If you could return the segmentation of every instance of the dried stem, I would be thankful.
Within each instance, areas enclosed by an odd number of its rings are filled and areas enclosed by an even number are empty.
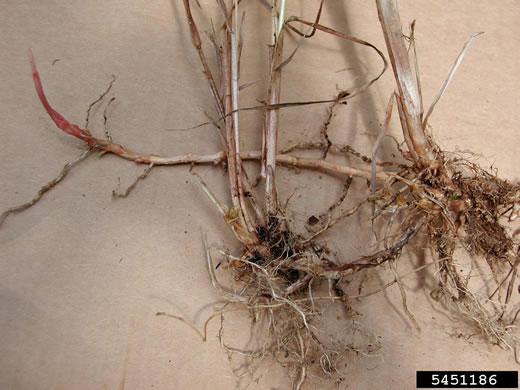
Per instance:
[[[397,0],[376,0],[379,17],[398,88],[398,105],[401,122],[406,141],[410,152],[416,164],[426,167],[432,166],[435,158],[430,142],[425,134],[422,122],[422,106],[417,82],[413,75],[409,60],[407,48],[405,46],[401,29],[401,23],[398,10]]]
[[[267,212],[270,215],[274,215],[277,209],[276,192],[274,181],[275,179],[278,131],[279,123],[279,109],[275,108],[271,109],[267,108],[265,115],[263,149],[265,154],[263,159],[261,172],[262,176],[266,178],[266,189],[265,196]],[[284,30],[281,30],[277,37],[271,56],[270,67],[270,75],[268,91],[268,101],[269,105],[275,105],[280,103],[281,73],[283,68],[278,68],[282,61],[284,34]]]
[[[190,2],[189,0],[183,0],[190,30],[191,37],[193,45],[198,52],[203,69],[204,73],[206,76],[210,86],[210,89],[215,101],[217,110],[221,118],[225,116],[223,104],[211,71],[208,64],[204,53],[202,49],[202,42],[195,22],[191,13]]]
[[[225,129],[226,137],[226,152],[228,163],[228,173],[230,182],[233,205],[239,207],[239,215],[240,223],[245,230],[250,233],[250,241],[255,235],[255,229],[246,204],[243,186],[243,182],[248,179],[244,176],[242,164],[240,157],[238,121],[238,58],[237,47],[238,43],[234,30],[226,23],[223,28],[222,57],[222,67],[221,82],[224,93],[223,100]],[[222,2],[223,11],[227,14],[227,10]]]

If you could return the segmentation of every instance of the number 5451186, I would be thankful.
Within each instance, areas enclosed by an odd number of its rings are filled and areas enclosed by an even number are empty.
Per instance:
[[[490,385],[492,386],[497,384],[497,375],[490,375],[490,376],[483,374],[478,375],[452,374],[443,374],[445,375],[437,374],[432,374],[431,380],[431,384],[434,386],[445,385],[443,386],[458,385],[465,386]]]

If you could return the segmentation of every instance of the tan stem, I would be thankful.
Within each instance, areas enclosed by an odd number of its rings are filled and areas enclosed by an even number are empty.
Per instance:
[[[434,159],[432,148],[422,125],[422,104],[418,86],[410,65],[409,56],[401,29],[401,23],[398,9],[397,0],[376,0],[377,8],[380,21],[384,35],[399,93],[398,102],[399,113],[403,130],[408,147],[416,163],[422,166],[431,166]]]
[[[139,163],[148,164],[152,163],[156,166],[161,165],[204,164],[218,164],[226,159],[226,152],[223,151],[207,155],[201,155],[193,153],[188,153],[181,155],[168,157],[155,154],[144,154],[131,151],[121,145],[107,140],[92,138],[88,145],[99,150],[115,154],[125,159]],[[276,156],[277,163],[298,168],[307,168],[321,170],[330,173],[371,179],[371,171],[366,169],[356,168],[348,166],[315,159],[299,157],[288,154],[280,154]],[[262,155],[262,151],[250,151],[248,152],[241,152],[240,156],[242,160],[261,160]],[[392,175],[384,171],[380,171],[376,173],[376,180],[386,180]]]
[[[277,148],[278,131],[279,125],[279,109],[267,109],[265,115],[263,149],[265,153],[263,161],[262,173],[264,174],[267,182],[265,195],[266,199],[267,214],[275,214],[277,206],[276,197],[275,179]],[[271,105],[276,105],[280,103],[281,76],[281,67],[279,67],[282,61],[284,31],[282,30],[279,34],[273,49],[270,67],[270,76],[268,92],[268,103]]]
[[[223,34],[222,55],[222,79],[224,90],[224,110],[226,115],[224,119],[226,128],[226,148],[228,163],[228,171],[230,182],[233,205],[240,207],[240,211],[239,216],[242,226],[252,233],[255,231],[253,224],[249,215],[246,203],[242,184],[243,180],[242,173],[242,164],[240,159],[239,148],[239,142],[238,133],[234,127],[238,124],[236,115],[233,115],[234,111],[233,91],[232,84],[233,83],[232,44],[230,29],[227,27]]]
[[[214,98],[218,112],[221,117],[224,117],[224,112],[222,102],[217,87],[206,59],[204,53],[202,49],[202,42],[195,22],[191,13],[190,5],[188,0],[183,0],[188,22],[190,29],[190,33],[193,45],[197,51],[205,74],[209,83],[211,92]]]
[[[237,176],[237,167],[233,119],[232,115],[226,115],[233,111],[232,107],[231,84],[231,62],[230,55],[231,51],[229,35],[227,31],[225,31],[222,46],[223,53],[222,57],[223,61],[221,78],[224,86],[224,97],[223,95],[225,118],[224,116],[226,135],[226,150],[228,162],[228,169],[231,188],[231,192],[233,203],[235,206],[239,204],[239,196]]]
[[[293,156],[294,155],[281,154],[276,157],[278,163],[284,165],[302,168],[309,168],[321,170],[342,175],[360,177],[370,180],[371,178],[371,172],[367,170],[351,167],[322,160],[318,160]],[[376,180],[385,180],[389,178],[390,174],[383,172],[376,172]]]

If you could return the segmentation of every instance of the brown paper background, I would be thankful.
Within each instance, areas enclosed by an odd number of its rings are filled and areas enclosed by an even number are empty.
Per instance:
[[[237,241],[184,167],[158,167],[125,199],[111,199],[119,177],[123,189],[145,168],[112,156],[90,157],[31,209],[8,218],[0,230],[0,389],[233,389],[239,385],[217,340],[218,320],[209,326],[209,341],[204,343],[184,324],[154,315],[159,310],[181,315],[200,327],[219,298],[208,281],[200,230],[207,232],[211,247],[237,249]],[[108,128],[114,140],[136,151],[174,155],[188,152],[209,153],[219,150],[217,133],[207,126],[190,132],[168,132],[163,129],[191,126],[205,120],[201,110],[213,110],[210,94],[191,44],[181,0],[4,1],[0,2],[0,128],[1,136],[0,205],[2,209],[27,201],[69,161],[80,155],[79,141],[58,131],[46,114],[35,94],[26,51],[32,47],[50,103],[74,124],[84,125],[86,108],[104,91],[112,74],[118,76],[111,94],[117,98],[109,113]],[[517,75],[520,45],[520,4],[516,1],[415,1],[400,1],[403,26],[417,18],[417,41],[425,105],[431,101],[468,36],[475,31],[486,31],[472,45],[457,74],[430,120],[439,145],[449,150],[470,150],[480,155],[480,164],[497,168],[502,177],[518,180],[520,80]],[[408,305],[424,331],[419,335],[404,314],[396,285],[357,304],[361,323],[381,338],[380,357],[357,357],[345,368],[349,379],[338,388],[402,389],[414,387],[416,370],[517,370],[512,354],[472,338],[468,341],[455,337],[464,327],[451,321],[444,310],[427,298],[430,278],[427,273],[404,280],[408,290]],[[283,76],[283,101],[331,98],[337,85],[343,88],[358,85],[379,70],[380,62],[372,51],[319,33],[313,40],[305,43]],[[331,139],[349,143],[368,154],[384,116],[384,110],[394,84],[391,70],[372,89],[340,109],[331,126]],[[298,221],[325,210],[340,192],[341,182],[316,172],[293,173],[281,167],[278,179],[281,200],[296,192],[289,204],[291,220]],[[241,80],[261,79],[259,83],[242,92],[241,106],[255,105],[265,92],[269,19],[259,2],[246,1],[247,28]],[[326,0],[322,23],[372,42],[386,53],[374,2],[355,0]],[[282,147],[298,140],[311,140],[318,132],[326,111],[325,105],[283,110],[280,142]],[[342,259],[367,252],[365,234],[359,233],[359,218],[339,223],[326,238]],[[291,379],[275,366],[266,366],[256,373],[261,378],[250,386],[255,389],[289,389]],[[244,149],[258,148],[261,124],[259,111],[240,114]],[[229,200],[226,178],[220,168],[195,167],[222,200]],[[231,343],[247,334],[247,314],[231,314],[226,317],[226,338]],[[222,20],[211,0],[203,0],[204,14],[194,9],[201,31]],[[290,13],[313,19],[318,1],[289,0]],[[103,104],[93,110],[90,129],[100,137],[103,133]],[[377,288],[388,274],[383,272],[367,283],[367,291]],[[381,158],[391,158],[392,141],[385,141]],[[413,254],[411,261],[414,266],[425,260]],[[405,271],[409,255],[400,260]],[[398,135],[397,121],[393,120],[393,133]]]

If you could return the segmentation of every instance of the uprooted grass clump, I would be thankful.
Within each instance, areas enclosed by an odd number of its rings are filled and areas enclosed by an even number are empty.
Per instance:
[[[332,252],[322,245],[294,233],[281,212],[275,216],[271,216],[266,227],[257,227],[259,246],[243,248],[240,256],[233,256],[225,251],[219,251],[225,257],[223,269],[232,270],[234,285],[232,290],[221,285],[216,279],[211,253],[207,248],[208,265],[213,285],[228,302],[234,304],[229,311],[246,310],[250,313],[253,327],[261,327],[262,341],[256,350],[250,351],[225,345],[222,339],[222,328],[220,335],[222,344],[230,356],[239,355],[249,360],[270,357],[289,370],[296,385],[301,386],[307,377],[326,378],[341,382],[345,377],[340,368],[349,353],[369,355],[378,352],[377,341],[355,321],[356,313],[349,303],[349,299],[338,284],[342,273],[338,271],[337,260]],[[324,318],[324,312],[339,304],[343,319],[347,320],[349,330],[342,327],[346,333],[334,337]],[[247,366],[251,375],[254,362],[249,361]],[[228,311],[224,309],[218,313],[222,315]],[[351,273],[346,268],[343,273]]]
[[[475,325],[489,342],[507,347],[516,352],[517,340],[513,333],[515,312],[509,305],[512,292],[516,277],[516,269],[519,258],[519,249],[514,240],[514,232],[508,231],[505,221],[513,221],[518,215],[518,202],[520,198],[520,187],[502,179],[463,159],[456,159],[446,163],[445,167],[451,174],[445,173],[444,182],[437,187],[442,193],[445,202],[440,203],[428,227],[428,232],[436,246],[439,257],[447,260],[439,264],[439,284],[436,290],[432,291],[432,296],[451,303],[464,317]],[[454,252],[458,243],[471,255],[478,259],[484,258],[496,287],[495,291],[487,296],[476,293],[469,287],[471,274],[462,275],[456,271]],[[502,299],[502,290],[507,295]],[[447,182],[449,176],[451,181]]]
[[[323,313],[334,302],[341,304],[348,322],[355,318],[355,311],[350,303],[351,298],[341,288],[339,282],[347,275],[388,264],[401,288],[404,310],[419,331],[420,329],[406,305],[405,293],[395,270],[395,264],[403,249],[418,232],[427,235],[438,256],[437,260],[428,265],[437,265],[437,287],[431,291],[432,298],[441,302],[460,319],[470,323],[488,342],[515,350],[518,342],[514,332],[514,321],[518,313],[507,310],[516,276],[516,266],[518,262],[517,245],[504,224],[504,220],[513,220],[517,216],[520,187],[491,174],[463,157],[447,158],[448,154],[436,149],[436,159],[439,163],[436,168],[417,168],[413,163],[393,174],[381,188],[368,198],[375,204],[374,218],[390,214],[385,236],[380,241],[386,243],[393,238],[393,243],[370,255],[346,262],[341,261],[323,245],[316,242],[313,235],[306,237],[293,233],[282,211],[268,218],[267,227],[257,226],[256,231],[259,240],[257,245],[244,247],[238,258],[224,252],[226,268],[233,271],[235,284],[234,293],[219,285],[215,277],[211,257],[208,251],[210,273],[218,291],[231,302],[245,304],[254,319],[262,315],[268,316],[270,320],[262,322],[267,328],[269,342],[263,345],[261,354],[251,352],[251,356],[270,356],[279,361],[281,355],[285,364],[300,367],[296,379],[304,377],[307,372],[319,367],[327,377],[345,378],[338,366],[345,359],[345,353],[360,350],[344,338],[331,346],[319,334],[324,332]],[[464,273],[454,254],[457,247],[461,247],[477,258],[485,258],[498,289],[490,296],[485,296],[469,287],[472,272]],[[324,224],[319,233],[329,228],[330,215],[309,218],[309,224]],[[396,233],[391,231],[393,222],[399,214],[404,215]],[[503,287],[507,289],[505,300],[493,300],[493,295],[500,292]],[[327,294],[314,294],[313,291],[323,291]]]
[[[437,287],[429,294],[436,300],[441,301],[460,318],[474,325],[487,341],[516,351],[519,342],[514,334],[515,322],[518,312],[509,306],[517,273],[516,268],[520,259],[518,243],[513,240],[518,231],[512,231],[505,223],[514,221],[518,217],[520,193],[520,186],[506,181],[483,169],[468,159],[460,156],[451,158],[434,145],[435,157],[432,164],[426,167],[413,164],[394,175],[372,198],[380,203],[376,216],[388,210],[394,214],[400,213],[406,215],[405,222],[400,226],[413,226],[412,219],[424,221],[422,227],[438,257],[437,270]],[[475,268],[480,268],[483,257],[496,287],[493,293],[477,292],[470,286]],[[474,258],[468,272],[461,268],[454,253],[460,247]],[[489,285],[490,280],[476,278]],[[429,144],[435,145],[429,136]],[[388,225],[390,229],[393,218]],[[506,295],[502,298],[503,290]]]
[[[240,257],[234,257],[226,253],[227,268],[233,270],[236,295],[234,302],[243,301],[254,318],[263,313],[271,318],[267,322],[270,344],[264,346],[261,357],[270,356],[279,361],[279,355],[285,356],[285,365],[293,358],[292,365],[299,368],[297,379],[319,366],[326,376],[340,380],[345,376],[338,367],[348,352],[360,350],[344,340],[332,346],[318,336],[326,327],[323,322],[323,312],[335,301],[342,304],[348,322],[355,318],[355,311],[350,303],[351,298],[341,288],[339,282],[347,275],[388,264],[401,288],[404,310],[419,331],[419,326],[407,307],[405,295],[394,267],[403,249],[418,232],[428,236],[439,259],[427,265],[437,265],[437,286],[430,294],[433,299],[442,303],[459,319],[466,322],[490,343],[516,351],[518,340],[514,331],[518,311],[508,310],[515,280],[518,261],[518,245],[504,223],[517,218],[520,187],[498,177],[462,157],[448,159],[447,154],[437,148],[435,160],[441,162],[436,169],[417,168],[412,164],[395,174],[376,192],[368,197],[376,205],[374,218],[391,214],[382,243],[394,238],[394,243],[374,253],[352,261],[342,262],[325,247],[313,240],[314,236],[306,238],[294,233],[281,212],[270,217],[267,227],[256,227],[262,249],[244,248]],[[472,269],[466,273],[456,259],[455,251],[459,246],[477,259],[484,258],[497,287],[493,294],[486,296],[470,287]],[[318,223],[325,224],[320,233],[328,228],[325,216],[311,217],[308,222],[313,225]],[[391,233],[392,223],[399,214],[405,215],[396,233]],[[321,284],[327,284],[328,294],[314,296],[313,291],[324,291]],[[505,299],[500,299],[501,291],[505,289]],[[365,348],[371,345],[367,340]]]
[[[406,305],[406,293],[395,265],[404,249],[419,233],[427,237],[438,258],[414,270],[436,266],[436,286],[430,295],[480,332],[489,342],[515,350],[519,344],[514,332],[517,316],[510,304],[520,258],[514,232],[509,231],[505,223],[517,218],[520,207],[520,187],[501,179],[465,158],[444,153],[426,132],[428,117],[451,79],[470,41],[465,46],[429,111],[424,116],[417,67],[412,72],[408,53],[415,53],[412,24],[409,49],[404,44],[396,0],[376,0],[377,7],[397,85],[389,103],[384,124],[369,159],[347,145],[334,145],[326,133],[334,109],[369,88],[386,70],[387,62],[382,52],[369,43],[341,33],[319,24],[323,0],[313,23],[297,17],[284,19],[282,6],[268,5],[274,22],[269,61],[269,79],[266,104],[250,108],[264,111],[264,128],[261,150],[248,152],[240,151],[239,112],[239,75],[243,25],[238,26],[238,1],[217,1],[226,19],[220,29],[220,42],[215,31],[208,35],[217,57],[219,77],[214,77],[206,59],[199,33],[188,0],[183,0],[193,42],[215,101],[217,119],[207,115],[210,122],[216,127],[222,141],[222,152],[204,156],[191,153],[172,157],[134,152],[110,139],[95,138],[90,131],[67,122],[47,101],[32,54],[31,62],[35,86],[43,106],[59,128],[81,140],[89,147],[85,155],[96,150],[148,165],[140,181],[157,165],[196,164],[225,164],[230,181],[231,207],[221,203],[196,173],[195,178],[242,245],[238,254],[218,249],[222,261],[214,265],[215,250],[209,247],[204,236],[207,264],[212,285],[227,303],[207,319],[202,332],[182,318],[172,314],[158,313],[185,322],[206,342],[208,322],[231,312],[250,312],[253,328],[258,328],[259,337],[254,348],[248,350],[226,344],[222,327],[218,335],[226,353],[247,359],[246,374],[255,359],[272,358],[292,373],[294,388],[299,389],[308,378],[344,379],[343,365],[349,353],[370,355],[377,352],[379,345],[376,338],[358,324],[352,298],[340,285],[346,276],[388,266],[395,279],[382,289],[395,283],[399,286],[405,312],[419,331],[419,325]],[[352,91],[341,91],[334,98],[308,102],[280,103],[281,73],[304,39],[311,38],[318,30],[368,47],[382,57],[383,69],[375,78]],[[344,184],[340,198],[321,215],[311,215],[308,220],[309,235],[296,234],[278,200],[275,182],[277,164],[321,170],[342,177]],[[367,230],[378,223],[384,231],[377,249],[366,255],[348,260],[340,259],[317,238],[342,219],[354,215],[370,204],[372,211],[372,226],[359,227]],[[318,103],[330,103],[319,141],[296,144],[279,154],[277,146],[279,109]],[[376,154],[389,125],[394,103],[397,107],[407,151],[398,148],[402,158],[399,162],[376,163]],[[257,200],[243,165],[243,160],[258,160],[265,189],[264,200]],[[367,180],[370,188],[356,206],[346,211],[339,211],[355,177]],[[0,224],[11,214],[31,206],[64,177],[75,163],[67,164],[58,178],[45,186],[31,202],[8,210],[0,216]],[[488,286],[493,282],[495,290],[489,293],[475,288],[474,270],[481,266],[482,257],[492,274],[492,280],[478,279]],[[326,157],[334,152],[358,157],[361,168],[332,163]],[[284,60],[283,53],[284,34],[293,32],[301,37],[296,49]],[[340,331],[328,328],[327,312],[339,309],[346,324]],[[465,272],[457,261],[456,252],[460,247],[475,257]],[[225,285],[217,279],[215,269],[220,267],[229,271],[232,281]],[[313,159],[297,156],[300,149],[321,150],[322,158]],[[114,193],[114,197],[126,197],[137,182],[122,194]],[[308,31],[300,32],[294,25],[306,26]]]

